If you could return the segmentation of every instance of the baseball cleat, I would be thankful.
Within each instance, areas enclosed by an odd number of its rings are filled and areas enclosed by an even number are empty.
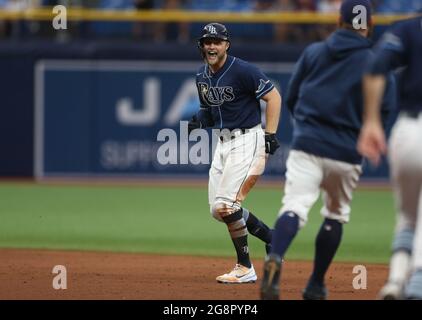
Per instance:
[[[316,284],[313,282],[309,281],[306,287],[303,291],[302,296],[304,300],[326,300],[328,295],[328,292],[325,286]]]
[[[221,275],[216,278],[217,282],[221,283],[230,284],[253,283],[257,280],[257,276],[255,272],[254,267],[248,268],[242,265],[238,264],[236,264],[233,270],[228,273]]]
[[[397,283],[393,282],[387,282],[380,291],[378,295],[378,300],[399,300],[403,298],[403,286]]]
[[[261,281],[260,296],[261,300],[279,300],[279,281],[280,277],[281,267],[282,260],[280,256],[276,254],[268,254],[265,260],[264,267],[264,274],[262,282]]]

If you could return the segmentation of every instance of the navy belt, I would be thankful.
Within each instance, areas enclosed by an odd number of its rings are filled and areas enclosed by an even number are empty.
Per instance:
[[[240,129],[235,129],[238,134],[238,135],[234,135],[234,134],[230,136],[230,140],[234,139],[239,135],[244,134],[246,133],[249,128],[242,128]],[[219,137],[220,141],[223,142],[224,142],[225,138],[227,140],[228,137],[222,135],[222,136]]]

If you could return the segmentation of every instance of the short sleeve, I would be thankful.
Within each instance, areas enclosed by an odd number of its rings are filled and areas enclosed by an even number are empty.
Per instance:
[[[256,99],[260,100],[263,96],[274,88],[273,84],[267,76],[257,67],[253,65],[249,65],[247,69],[248,74],[246,76],[247,82],[246,80],[247,89],[254,92]]]

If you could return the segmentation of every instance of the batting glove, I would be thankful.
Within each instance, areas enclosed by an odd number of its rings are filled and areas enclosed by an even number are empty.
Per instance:
[[[196,115],[195,115],[191,117],[193,118],[188,122],[188,134],[190,134],[193,130],[202,128],[202,123],[198,120]]]
[[[280,146],[275,134],[273,133],[267,133],[266,131],[265,136],[265,149],[266,153],[273,155],[275,152]]]

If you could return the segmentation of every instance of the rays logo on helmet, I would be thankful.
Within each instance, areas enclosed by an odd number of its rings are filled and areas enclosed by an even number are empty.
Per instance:
[[[211,23],[207,25],[202,29],[202,31],[201,35],[198,39],[199,43],[198,44],[200,45],[204,38],[215,38],[230,42],[228,32],[225,26],[221,24],[217,23]]]
[[[208,25],[205,27],[210,34],[217,34],[217,32],[216,28],[212,25]]]
[[[198,88],[201,95],[201,99],[209,106],[219,106],[225,102],[229,102],[234,100],[235,96],[233,91],[233,87],[229,86],[221,87],[209,87],[208,83],[198,82]]]

